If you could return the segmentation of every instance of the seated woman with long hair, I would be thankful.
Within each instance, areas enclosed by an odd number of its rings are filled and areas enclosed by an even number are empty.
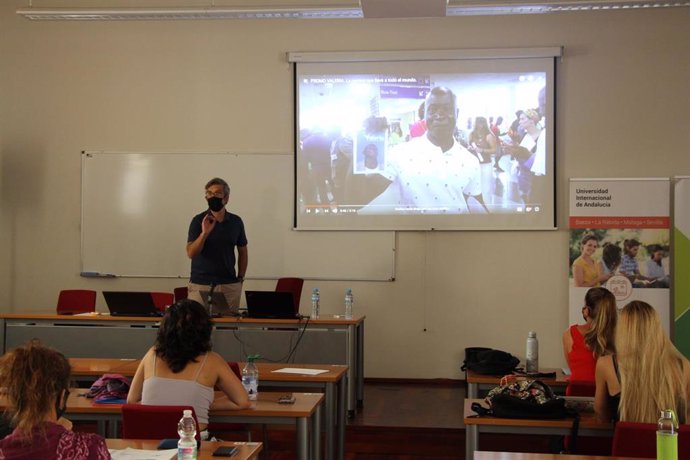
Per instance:
[[[647,303],[640,301],[633,301],[626,305],[620,312],[615,334],[615,354],[601,357],[596,364],[596,381],[595,412],[601,421],[617,420],[642,423],[657,423],[661,410],[674,409],[680,423],[688,423],[688,401],[690,397],[690,363],[673,345],[663,330],[658,313]]]
[[[617,317],[616,303],[615,296],[604,287],[590,288],[585,295],[585,304],[582,308],[582,314],[585,324],[573,324],[563,335],[563,343],[564,353],[571,372],[570,380],[581,382],[594,382],[596,361],[600,357],[614,352],[614,333]]]
[[[251,405],[244,387],[227,363],[219,354],[211,351],[211,335],[213,323],[205,308],[196,301],[185,299],[175,303],[167,309],[158,331],[156,342],[143,358],[136,372],[126,402],[156,405],[189,405],[194,407],[203,440],[206,435],[209,409],[240,409],[247,408]],[[224,392],[224,397],[214,400],[214,385]]]
[[[0,441],[0,458],[18,460],[43,459],[99,460],[111,458],[104,440],[96,434],[73,432],[71,422],[62,418],[69,395],[71,369],[68,361],[61,353],[41,345],[35,340],[25,346],[13,349],[5,354],[0,361],[0,385],[6,393],[11,424],[15,427],[11,434]]]

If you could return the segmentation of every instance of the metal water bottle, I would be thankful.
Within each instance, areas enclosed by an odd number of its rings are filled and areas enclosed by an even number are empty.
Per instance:
[[[531,373],[538,373],[538,342],[535,331],[529,331],[526,343],[526,366],[525,370],[528,374]]]

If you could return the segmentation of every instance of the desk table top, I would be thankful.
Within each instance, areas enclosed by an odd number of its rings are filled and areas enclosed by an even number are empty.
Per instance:
[[[259,372],[260,380],[269,381],[292,382],[336,382],[343,378],[348,369],[347,365],[306,364],[284,363],[268,363],[256,362]],[[137,359],[86,358],[69,358],[73,376],[100,376],[106,373],[116,373],[131,377],[135,374],[141,360]],[[314,375],[308,373],[276,372],[284,368],[297,369],[326,370],[326,372]],[[238,366],[243,367],[245,363],[240,362]]]
[[[502,376],[481,374],[467,369],[467,382],[474,384],[493,384],[499,386]],[[568,382],[568,376],[566,376],[560,368],[544,368],[539,371],[545,373],[556,372],[556,378],[539,378],[537,379],[551,386],[567,386]],[[524,375],[515,375],[519,378],[532,378]]]
[[[322,393],[292,393],[295,397],[295,404],[279,404],[278,399],[286,392],[269,392],[263,391],[259,393],[259,398],[254,407],[247,409],[236,410],[226,409],[211,409],[209,413],[210,417],[218,416],[283,417],[289,417],[294,418],[311,416],[324,397]],[[66,417],[69,418],[69,414],[121,414],[122,404],[95,403],[93,399],[85,398],[88,389],[77,389],[72,391],[67,401]],[[0,410],[6,408],[7,402],[3,395],[0,399]],[[222,392],[216,392],[216,398],[221,397]]]
[[[258,442],[252,442],[248,443],[242,442],[220,442],[202,441],[198,454],[197,460],[215,460],[222,457],[213,457],[212,454],[218,447],[225,446],[233,446],[237,447],[237,451],[232,455],[232,460],[249,460],[257,458],[262,449],[262,443]],[[106,443],[109,449],[117,449],[119,450],[129,448],[147,450],[156,450],[160,440],[143,440],[121,439],[106,439]]]
[[[108,321],[119,322],[150,322],[155,323],[161,321],[162,317],[136,316],[112,316],[108,313],[94,312],[94,313],[71,315],[60,315],[50,312],[35,312],[31,313],[0,313],[0,319],[11,320],[44,320],[78,322]],[[355,325],[363,322],[366,317],[363,315],[355,316],[351,319],[347,319],[342,315],[322,315],[317,319],[265,319],[242,317],[222,317],[213,319],[214,323],[219,324],[278,324],[293,325],[297,324],[336,325],[344,326],[351,325]]]

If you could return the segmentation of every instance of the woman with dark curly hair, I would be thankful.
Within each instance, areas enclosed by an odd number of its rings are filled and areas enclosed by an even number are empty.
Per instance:
[[[111,458],[104,440],[96,434],[71,432],[72,423],[62,417],[69,394],[71,368],[65,356],[55,350],[42,346],[35,340],[25,346],[16,348],[6,353],[0,360],[0,386],[4,389],[9,406],[7,410],[15,430],[0,442],[0,458],[5,459],[23,460],[48,458],[57,459],[69,458],[76,460],[99,460]]]
[[[205,308],[196,301],[186,299],[177,302],[167,309],[158,331],[156,342],[143,358],[135,374],[127,399],[128,403],[137,403],[156,405],[189,405],[194,407],[199,424],[199,429],[203,440],[207,436],[208,414],[210,408],[219,409],[242,409],[250,407],[249,399],[240,381],[220,355],[212,351],[211,338],[213,323]],[[222,398],[214,399],[214,389],[215,385],[226,394]]]

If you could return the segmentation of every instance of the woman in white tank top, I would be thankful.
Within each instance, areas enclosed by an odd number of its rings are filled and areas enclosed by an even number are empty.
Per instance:
[[[223,358],[211,350],[211,335],[213,323],[204,307],[195,301],[185,299],[174,304],[167,310],[159,328],[155,344],[144,356],[133,379],[127,402],[157,405],[189,405],[194,407],[199,423],[199,430],[203,431],[208,427],[208,409],[240,409],[249,408],[251,404],[240,381]],[[219,388],[224,393],[222,397],[214,399],[214,387]]]

